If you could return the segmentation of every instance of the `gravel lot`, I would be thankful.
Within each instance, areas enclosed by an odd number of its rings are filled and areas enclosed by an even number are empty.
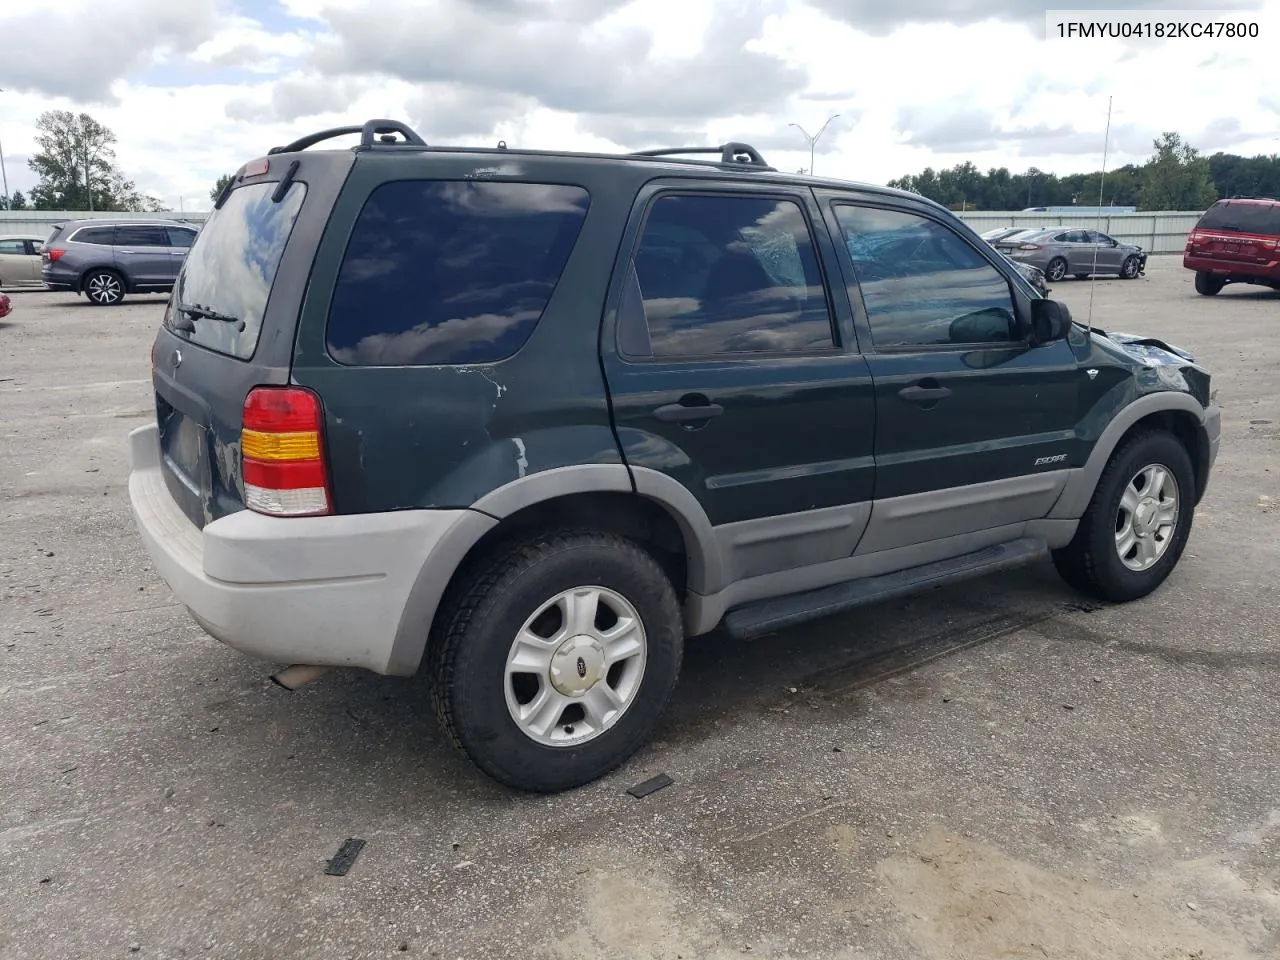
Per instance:
[[[1222,453],[1180,569],[1153,598],[1120,608],[1085,604],[1044,568],[1005,575],[866,610],[744,646],[714,636],[691,644],[676,701],[656,742],[615,775],[572,794],[534,799],[498,789],[445,748],[419,682],[337,673],[292,694],[268,682],[269,669],[204,637],[149,568],[127,510],[125,434],[151,416],[147,351],[164,299],[141,297],[102,311],[68,295],[16,292],[0,341],[0,958],[210,957],[691,958],[761,957],[1169,960],[1280,957],[1280,623],[1275,576],[1280,567],[1280,294],[1233,287],[1215,299],[1197,297],[1177,258],[1153,258],[1145,280],[1097,282],[1093,315],[1099,326],[1162,336],[1196,353],[1211,368],[1224,414]],[[324,876],[324,863],[349,836],[368,843],[346,877]],[[661,771],[676,784],[641,801],[624,789]],[[1053,291],[1083,317],[1090,285],[1067,281]]]

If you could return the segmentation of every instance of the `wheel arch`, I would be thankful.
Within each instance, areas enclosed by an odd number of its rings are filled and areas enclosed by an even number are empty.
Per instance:
[[[91,274],[97,271],[103,271],[112,273],[121,278],[125,293],[131,292],[132,288],[131,280],[126,272],[113,262],[111,263],[97,263],[81,270],[76,281],[76,292],[83,293],[86,278]]]
[[[1206,488],[1212,459],[1211,443],[1205,424],[1206,411],[1194,397],[1184,393],[1164,392],[1140,397],[1117,413],[1098,438],[1085,465],[1077,470],[1068,482],[1056,505],[1049,515],[1050,519],[1079,519],[1086,510],[1102,473],[1115,451],[1131,437],[1147,430],[1161,430],[1171,434],[1183,444],[1191,457],[1196,483],[1194,502],[1198,504]]]
[[[548,529],[595,528],[634,540],[649,550],[670,578],[682,605],[691,590],[700,593],[720,588],[722,564],[713,529],[697,500],[680,483],[656,471],[636,469],[634,486],[631,471],[622,464],[594,464],[548,470],[509,483],[477,500],[464,519],[427,559],[406,603],[388,672],[399,675],[413,674],[431,653],[438,613],[445,610],[484,560],[503,545]]]

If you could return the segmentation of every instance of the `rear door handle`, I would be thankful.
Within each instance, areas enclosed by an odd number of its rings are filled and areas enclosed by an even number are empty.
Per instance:
[[[652,412],[656,419],[666,422],[689,422],[709,419],[718,416],[725,411],[721,405],[712,403],[696,404],[672,403],[657,408]]]
[[[908,401],[915,402],[926,402],[937,401],[949,397],[952,392],[948,387],[927,387],[919,385],[911,385],[899,391],[899,396]]]

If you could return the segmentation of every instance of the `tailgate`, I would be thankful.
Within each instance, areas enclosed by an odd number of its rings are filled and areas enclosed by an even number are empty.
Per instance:
[[[355,159],[348,150],[271,155],[266,173],[240,179],[202,228],[177,279],[153,348],[153,380],[162,469],[167,487],[188,518],[199,527],[243,508],[240,444],[243,404],[254,386],[288,383],[298,316],[314,256],[334,202]]]

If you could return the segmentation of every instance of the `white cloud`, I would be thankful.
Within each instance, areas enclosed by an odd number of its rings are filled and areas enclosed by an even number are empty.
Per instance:
[[[86,109],[117,132],[120,165],[142,187],[174,205],[205,206],[215,177],[307,131],[389,115],[413,122],[428,142],[606,150],[741,139],[753,142],[781,170],[809,166],[808,146],[790,122],[814,131],[833,113],[841,114],[818,145],[818,173],[874,182],[959,162],[1068,172],[1095,169],[1101,160],[1108,94],[1114,97],[1111,164],[1145,160],[1155,134],[1174,129],[1205,151],[1276,152],[1280,120],[1270,60],[1274,39],[1141,43],[1044,41],[1043,9],[1072,4],[1035,0],[538,0],[278,0],[269,17],[248,0],[116,0],[111,17],[94,16],[101,0],[5,0],[1,4],[0,127],[11,187],[28,190],[33,176],[14,159],[34,152],[34,120],[46,109]],[[1110,0],[1110,8],[1202,8],[1204,0]],[[1233,0],[1232,8],[1255,8],[1280,30],[1280,0]]]

